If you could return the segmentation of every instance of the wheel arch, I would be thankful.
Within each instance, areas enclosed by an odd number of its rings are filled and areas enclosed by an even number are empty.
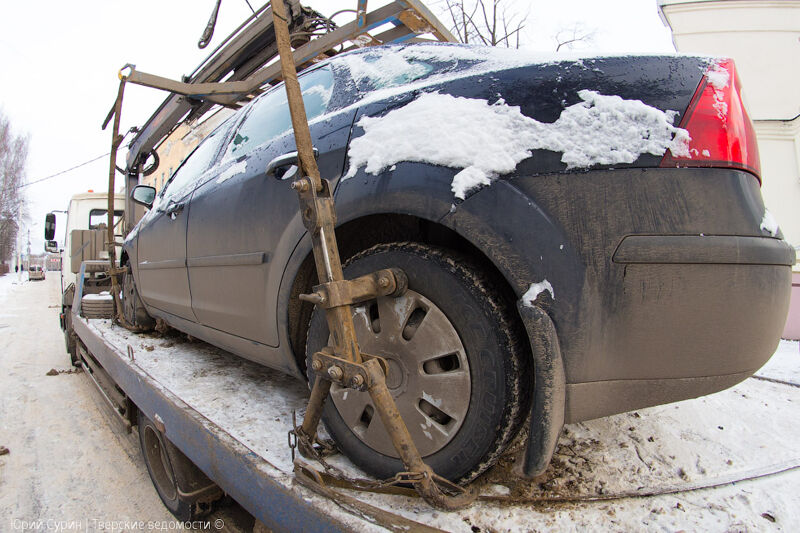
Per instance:
[[[505,279],[490,258],[468,240],[444,224],[415,215],[395,213],[374,213],[349,220],[336,227],[337,240],[343,262],[357,253],[376,245],[394,242],[415,242],[449,249],[468,255],[490,278],[508,305],[515,309],[516,297],[512,287]],[[312,286],[317,283],[314,261],[309,242],[302,259],[292,275],[286,303],[288,338],[299,371],[305,373],[305,336],[313,305],[299,300],[297,296],[304,292],[310,292]],[[520,321],[517,326],[524,327]]]
[[[555,299],[543,295],[536,303],[551,317],[557,332],[559,321],[573,319],[581,296],[585,268],[570,240],[558,224],[510,181],[498,180],[454,207],[452,192],[439,186],[442,180],[429,181],[424,188],[416,179],[393,191],[387,191],[385,185],[386,176],[380,176],[369,182],[351,186],[355,179],[345,181],[336,193],[338,211],[337,238],[343,260],[376,244],[401,241],[410,241],[453,249],[468,255],[491,276],[518,318],[524,320],[517,305],[530,284],[547,280],[553,285]],[[280,296],[279,323],[294,357],[298,375],[304,375],[305,328],[310,317],[311,304],[300,303],[297,297],[316,283],[310,240],[306,234],[295,248],[284,272]],[[525,335],[531,350],[531,335]]]
[[[521,331],[522,347],[533,369],[534,378],[530,394],[530,423],[537,436],[528,441],[526,453],[517,468],[525,476],[540,474],[549,463],[563,424],[567,401],[563,341],[558,336],[558,322],[576,320],[584,288],[585,266],[570,238],[558,223],[510,181],[500,180],[474,194],[456,206],[448,189],[442,190],[441,180],[436,180],[433,187],[421,187],[417,179],[389,191],[384,175],[352,187],[349,180],[336,192],[340,216],[337,227],[337,238],[343,260],[375,244],[400,241],[411,241],[454,249],[472,257],[499,289]],[[296,297],[317,282],[310,241],[306,234],[296,248],[285,272],[280,301],[285,307],[278,317],[286,322],[281,329],[292,354],[297,376],[304,377],[306,331],[313,307]],[[553,295],[541,295],[533,308],[523,305],[522,296],[532,283],[548,280],[553,287]]]

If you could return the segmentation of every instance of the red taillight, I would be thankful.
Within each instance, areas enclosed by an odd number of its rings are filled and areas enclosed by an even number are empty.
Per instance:
[[[669,150],[661,162],[661,167],[717,167],[742,169],[751,172],[760,180],[760,163],[755,131],[742,102],[740,91],[740,85],[733,60],[725,59],[710,65],[696,91],[679,127],[687,130],[691,139],[689,143],[689,156],[676,157]]]

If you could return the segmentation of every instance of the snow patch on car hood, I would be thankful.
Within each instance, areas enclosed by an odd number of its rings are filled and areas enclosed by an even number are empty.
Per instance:
[[[591,90],[577,92],[582,101],[564,109],[558,120],[552,123],[543,123],[522,114],[518,106],[508,106],[502,99],[492,105],[486,100],[458,97],[437,93],[425,93],[412,102],[381,117],[363,117],[357,124],[364,129],[364,136],[353,139],[349,151],[350,167],[345,179],[353,177],[362,166],[368,173],[377,174],[397,163],[405,161],[428,163],[462,169],[452,181],[452,190],[457,198],[464,199],[467,193],[515,170],[518,163],[531,156],[533,150],[542,149],[563,153],[561,160],[570,168],[585,168],[594,165],[609,165],[634,162],[641,154],[663,155],[669,148],[675,156],[688,156],[689,135],[686,130],[673,126],[676,111],[662,111],[637,100],[625,100],[618,96],[603,95]]]

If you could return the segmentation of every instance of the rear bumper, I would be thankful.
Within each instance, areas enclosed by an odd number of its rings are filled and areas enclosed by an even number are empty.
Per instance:
[[[695,397],[725,389],[748,377],[765,363],[774,352],[781,335],[788,309],[794,252],[783,240],[769,236],[759,228],[765,211],[756,179],[747,173],[721,169],[633,169],[558,176],[524,177],[513,183],[563,231],[566,244],[554,257],[573,256],[572,264],[553,269],[547,263],[549,251],[529,250],[533,263],[544,265],[530,282],[546,278],[555,289],[555,299],[540,302],[553,321],[558,335],[566,378],[566,422],[572,422]],[[529,228],[526,236],[515,235],[515,244],[531,236]]]
[[[610,372],[620,378],[567,384],[566,421],[585,420],[620,412],[699,396],[723,390],[749,377],[771,357],[779,341],[788,310],[794,250],[783,241],[774,238],[730,236],[632,236],[624,238],[613,257],[613,262],[624,270],[615,312],[609,319],[608,326],[617,334],[606,340],[607,354],[624,365]]]
[[[624,237],[613,256],[614,263],[623,264],[723,264],[752,265],[774,265],[793,266],[795,262],[795,250],[783,240],[771,238],[746,236],[690,235],[632,235]]]

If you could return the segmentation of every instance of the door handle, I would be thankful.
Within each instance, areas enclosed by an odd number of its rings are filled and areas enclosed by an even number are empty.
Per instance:
[[[297,151],[294,152],[290,152],[274,158],[268,164],[265,172],[267,176],[271,176],[282,180],[287,179],[294,175],[294,173],[286,172],[279,172],[280,169],[291,166],[297,166],[299,157]],[[313,148],[314,158],[318,159],[319,155],[319,151],[317,148]]]
[[[185,204],[181,203],[176,203],[170,202],[165,211],[165,212],[173,221],[184,208]]]

